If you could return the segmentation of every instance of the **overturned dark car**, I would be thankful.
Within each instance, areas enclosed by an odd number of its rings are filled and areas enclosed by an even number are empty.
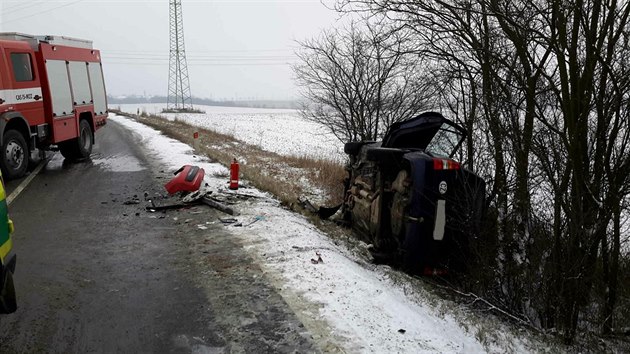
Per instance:
[[[393,124],[385,135],[382,142],[353,142],[345,144],[344,151],[351,157],[347,168],[349,176],[345,186],[345,198],[342,207],[342,216],[363,239],[374,246],[373,253],[382,259],[398,263],[411,272],[423,274],[440,274],[465,270],[468,258],[470,240],[478,236],[485,197],[485,181],[452,159],[464,140],[467,133],[462,127],[434,112],[427,112],[409,120]]]

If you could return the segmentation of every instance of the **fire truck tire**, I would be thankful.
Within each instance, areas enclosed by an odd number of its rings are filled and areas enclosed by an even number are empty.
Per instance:
[[[74,160],[76,159],[75,154],[76,151],[74,141],[65,141],[67,142],[62,142],[58,144],[58,147],[60,152],[63,157],[69,160]]]
[[[26,172],[28,165],[28,146],[24,137],[21,133],[13,129],[9,129],[4,133],[2,147],[2,152],[0,155],[0,165],[3,175],[8,179],[14,179],[23,176]]]
[[[81,120],[79,126],[79,137],[71,140],[60,143],[58,146],[63,157],[69,160],[80,160],[88,158],[92,152],[93,142],[93,137],[90,125],[86,120]]]
[[[79,136],[77,139],[77,148],[76,152],[79,159],[85,159],[89,157],[92,151],[93,145],[93,136],[92,132],[91,127],[87,120],[81,119],[79,126]]]
[[[6,269],[6,271],[2,274],[2,278],[0,284],[0,314],[7,314],[15,312],[17,308],[17,304],[12,274],[10,270]]]

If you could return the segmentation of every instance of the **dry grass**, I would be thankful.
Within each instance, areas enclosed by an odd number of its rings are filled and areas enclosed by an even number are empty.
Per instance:
[[[252,183],[255,187],[273,194],[282,202],[290,206],[301,196],[305,196],[317,203],[332,205],[339,204],[343,197],[343,190],[342,183],[346,173],[342,165],[325,159],[316,159],[304,156],[298,157],[286,156],[263,150],[257,146],[245,143],[235,138],[234,136],[192,126],[182,121],[171,121],[159,116],[147,114],[143,112],[138,116],[126,113],[116,112],[126,116],[131,116],[142,123],[161,131],[167,136],[192,145],[194,132],[199,131],[199,145],[198,154],[207,156],[211,160],[228,166],[235,157],[240,165],[241,176]]]

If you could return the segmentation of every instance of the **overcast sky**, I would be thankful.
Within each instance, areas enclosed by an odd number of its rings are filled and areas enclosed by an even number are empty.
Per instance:
[[[295,41],[318,35],[322,29],[333,27],[338,23],[338,15],[316,0],[182,0],[185,40],[192,95],[200,97],[218,99],[292,99],[297,97],[289,63],[294,62]],[[0,0],[0,32],[18,32],[30,34],[54,34],[92,40],[95,48],[101,50],[108,93],[114,95],[134,94],[167,95],[168,82],[169,30],[169,0]]]

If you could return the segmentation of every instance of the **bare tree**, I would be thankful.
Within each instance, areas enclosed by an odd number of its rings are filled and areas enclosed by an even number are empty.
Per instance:
[[[464,102],[468,104],[462,119],[471,130],[484,130],[487,138],[468,146],[469,156],[492,157],[479,162],[492,166],[491,195],[497,211],[497,236],[499,243],[497,281],[505,305],[511,310],[526,315],[534,324],[561,330],[567,342],[573,341],[579,329],[579,319],[591,312],[593,284],[602,283],[606,288],[606,299],[602,305],[602,327],[606,333],[613,329],[620,260],[621,217],[628,209],[624,201],[629,192],[630,152],[630,69],[630,5],[628,1],[608,0],[561,1],[557,0],[432,0],[420,1],[398,0],[339,0],[339,11],[359,12],[367,16],[386,16],[406,37],[416,39],[414,47],[419,54],[433,58],[443,76],[434,82],[450,83],[439,91],[444,106],[459,113]],[[599,263],[605,279],[596,279]],[[474,153],[484,149],[491,151],[491,155]]]
[[[297,82],[301,87],[306,102],[301,112],[305,118],[322,124],[327,127],[341,142],[378,140],[392,123],[409,118],[428,107],[432,95],[427,82],[422,77],[421,61],[419,57],[405,55],[402,51],[404,39],[399,32],[392,31],[378,21],[367,21],[360,25],[354,22],[347,28],[324,31],[320,37],[300,42],[301,49],[296,53],[301,62],[293,67]]]

